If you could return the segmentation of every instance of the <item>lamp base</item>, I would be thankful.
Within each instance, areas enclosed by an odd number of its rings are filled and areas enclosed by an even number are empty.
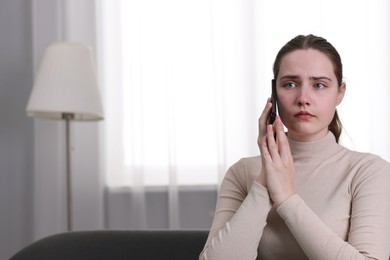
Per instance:
[[[72,232],[73,228],[73,211],[72,190],[72,186],[71,165],[71,157],[70,136],[70,121],[74,118],[74,114],[72,113],[64,113],[63,112],[62,117],[65,121],[66,139],[66,187],[67,209],[67,230]]]

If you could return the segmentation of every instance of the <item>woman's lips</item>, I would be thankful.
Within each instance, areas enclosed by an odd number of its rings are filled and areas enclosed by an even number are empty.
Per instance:
[[[314,117],[315,116],[306,111],[301,111],[297,113],[294,116],[299,119],[304,120],[308,120]]]

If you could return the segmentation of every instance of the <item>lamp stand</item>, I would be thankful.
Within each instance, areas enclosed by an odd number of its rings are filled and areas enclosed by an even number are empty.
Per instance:
[[[72,211],[73,207],[72,194],[72,186],[71,165],[71,157],[70,136],[70,121],[74,118],[74,114],[70,113],[63,113],[62,116],[65,121],[66,141],[66,183],[67,211],[67,230],[72,232],[73,228],[73,221],[72,219],[73,215]]]

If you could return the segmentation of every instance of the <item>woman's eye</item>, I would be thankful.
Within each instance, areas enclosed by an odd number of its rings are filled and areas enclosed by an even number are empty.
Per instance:
[[[325,87],[325,85],[321,83],[316,83],[315,86],[315,88],[320,89],[326,88]]]
[[[289,82],[284,85],[286,88],[295,88],[296,86],[296,84],[291,82]]]

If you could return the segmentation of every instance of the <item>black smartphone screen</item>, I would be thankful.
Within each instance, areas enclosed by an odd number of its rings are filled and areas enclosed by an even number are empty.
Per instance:
[[[277,102],[276,87],[276,83],[275,79],[272,79],[272,92],[271,97],[272,107],[269,119],[269,124],[273,124],[276,118],[277,112]]]

